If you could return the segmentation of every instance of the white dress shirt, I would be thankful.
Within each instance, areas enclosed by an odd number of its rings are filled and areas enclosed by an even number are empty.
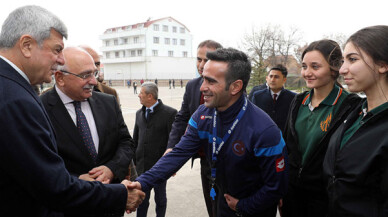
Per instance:
[[[89,102],[86,100],[81,102],[81,109],[85,116],[87,120],[92,137],[95,148],[98,154],[99,141],[99,137],[97,131],[96,126],[91,108]],[[55,87],[55,88],[61,100],[65,106],[67,110],[75,125],[76,126],[77,126],[76,115],[73,100],[64,93],[56,86]]]

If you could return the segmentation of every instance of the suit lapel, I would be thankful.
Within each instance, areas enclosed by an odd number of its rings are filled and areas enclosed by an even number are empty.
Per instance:
[[[66,133],[71,140],[84,152],[88,155],[88,150],[87,152],[86,148],[82,142],[82,138],[80,136],[77,128],[70,116],[66,108],[63,103],[59,97],[58,93],[56,91],[54,87],[48,94],[49,94],[48,103],[48,112],[50,112],[55,120],[62,129],[61,130]]]

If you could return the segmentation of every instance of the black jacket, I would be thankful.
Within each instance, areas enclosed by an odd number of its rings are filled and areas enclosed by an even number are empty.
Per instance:
[[[323,170],[322,166],[324,157],[326,153],[328,143],[330,138],[334,132],[352,110],[358,105],[360,98],[355,94],[349,94],[340,107],[338,111],[333,118],[326,134],[320,141],[316,148],[306,161],[304,166],[302,168],[302,155],[299,149],[298,139],[295,127],[296,118],[306,92],[298,94],[294,99],[291,105],[285,129],[284,137],[288,151],[289,157],[289,163],[290,167],[289,172],[289,188],[295,187],[304,189],[308,191],[314,191],[322,194],[326,194],[325,191],[326,185],[323,176]]]
[[[346,120],[336,131],[331,138],[324,162],[324,170],[325,176],[328,180],[329,210],[329,217],[336,216],[340,217],[345,216],[358,216],[373,217],[388,216],[388,138],[387,134],[388,130],[388,110],[384,110],[365,122],[361,123],[361,126],[340,150],[341,141],[345,131],[349,128],[360,115],[361,107],[361,102],[360,106],[351,113]]]
[[[284,135],[284,127],[285,127],[289,109],[292,101],[295,97],[296,93],[283,88],[274,104],[271,91],[268,87],[268,89],[257,90],[254,95],[252,99],[252,103],[253,103],[267,113],[271,118],[277,125]]]
[[[167,144],[172,124],[174,120],[177,110],[168,106],[163,104],[161,100],[159,100],[159,104],[154,107],[153,112],[149,114],[148,120],[145,119],[145,106],[144,106],[136,112],[136,118],[133,136],[135,142],[136,152],[136,168],[138,175],[140,175],[151,168],[163,155],[166,149]]]

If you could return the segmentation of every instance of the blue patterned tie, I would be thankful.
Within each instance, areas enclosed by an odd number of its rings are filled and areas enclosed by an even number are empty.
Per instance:
[[[85,145],[88,150],[90,155],[95,163],[96,163],[97,157],[97,153],[94,144],[91,134],[89,126],[85,116],[81,109],[81,105],[80,101],[74,101],[73,103],[75,108],[77,125],[78,130],[82,138]]]

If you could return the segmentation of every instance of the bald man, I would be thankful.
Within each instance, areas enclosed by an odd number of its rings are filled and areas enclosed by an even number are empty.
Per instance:
[[[128,166],[134,154],[134,144],[123,118],[120,108],[113,96],[93,91],[93,88],[97,83],[96,77],[98,73],[92,57],[83,49],[76,47],[70,47],[63,50],[64,57],[66,61],[65,65],[58,67],[58,71],[55,72],[55,87],[41,96],[42,101],[56,132],[56,139],[58,146],[58,153],[63,158],[66,167],[71,174],[88,181],[99,181],[105,183],[118,183],[123,180],[128,173]]]
[[[92,56],[94,63],[97,68],[98,72],[97,83],[94,88],[95,91],[104,93],[112,95],[116,97],[118,103],[120,104],[119,96],[118,95],[115,89],[103,84],[104,78],[104,74],[100,69],[101,61],[100,63],[100,58],[97,52],[89,46],[87,45],[80,45],[79,47],[83,48],[85,50]]]

